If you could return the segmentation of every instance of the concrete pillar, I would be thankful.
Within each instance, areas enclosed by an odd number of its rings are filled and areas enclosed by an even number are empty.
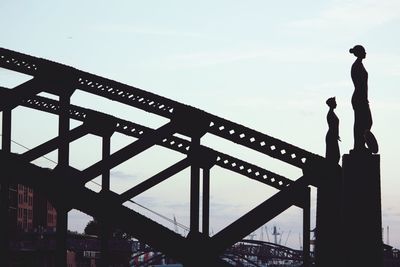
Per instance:
[[[361,153],[353,152],[343,156],[343,195],[342,199],[343,221],[342,220],[343,233],[341,242],[344,255],[343,261],[341,266],[349,267],[360,266],[366,266],[383,267],[383,261],[382,231],[381,206],[380,167],[380,156],[367,153]]]

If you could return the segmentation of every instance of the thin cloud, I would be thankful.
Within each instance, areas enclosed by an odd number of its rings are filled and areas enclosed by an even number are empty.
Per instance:
[[[326,49],[318,51],[312,47],[292,49],[294,48],[276,47],[252,47],[248,48],[213,51],[200,51],[192,53],[180,54],[173,55],[168,57],[163,60],[163,66],[167,66],[171,69],[176,69],[199,68],[212,66],[216,65],[236,63],[245,61],[258,60],[263,60],[274,61],[282,63],[290,62],[303,63],[310,63],[323,62],[328,60],[332,62],[340,60],[343,55],[335,51],[327,53]]]
[[[305,29],[303,28],[318,30],[331,30],[338,29],[342,30],[347,28],[352,30],[357,29],[367,29],[376,26],[380,26],[400,17],[400,13],[398,11],[400,8],[400,2],[395,0],[388,0],[384,1],[335,1],[333,6],[330,6],[325,9],[318,15],[311,18],[298,20],[290,22],[288,26]]]
[[[400,65],[396,65],[398,66],[393,66],[386,70],[388,71],[386,72],[389,76],[396,77],[400,77]]]
[[[99,32],[115,33],[132,34],[145,35],[158,36],[181,37],[201,37],[202,34],[194,32],[188,32],[171,29],[157,27],[141,26],[137,25],[121,24],[106,24],[102,25],[98,25],[90,26],[89,30],[93,30]]]
[[[391,207],[384,209],[382,212],[382,216],[385,217],[400,217],[400,212],[395,208],[397,207]]]
[[[370,56],[369,61],[370,69],[374,71],[377,74],[385,75],[389,77],[399,77],[400,75],[400,66],[399,62],[400,60],[400,56],[397,55],[392,53],[391,51],[389,51],[382,53],[378,53],[371,55]]]
[[[380,100],[376,100],[373,102],[373,106],[375,110],[383,111],[388,112],[400,112],[400,106],[397,100],[398,99],[390,99]]]
[[[125,180],[136,180],[138,178],[137,175],[130,174],[120,171],[111,171],[110,174],[112,178],[117,178]]]
[[[189,202],[173,203],[165,204],[165,200],[162,200],[162,202],[158,203],[158,205],[163,204],[164,204],[165,208],[168,208],[173,210],[180,209],[187,209],[190,205],[190,203]]]

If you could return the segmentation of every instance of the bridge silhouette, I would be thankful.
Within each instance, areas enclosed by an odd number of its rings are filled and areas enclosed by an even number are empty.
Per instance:
[[[226,250],[222,256],[226,261],[230,262],[236,266],[255,266],[253,267],[266,266],[283,265],[291,263],[294,266],[300,266],[303,262],[303,251],[293,249],[274,243],[267,242],[259,240],[243,239],[232,247]],[[160,262],[161,259],[166,259],[166,255],[156,251],[148,246],[135,251],[132,255],[131,260],[134,266],[148,266]]]
[[[328,161],[323,157],[263,133],[198,109],[138,88],[82,71],[62,64],[1,48],[0,53],[0,67],[28,75],[31,79],[13,88],[1,88],[0,106],[2,113],[2,148],[0,152],[2,193],[1,218],[7,217],[7,203],[6,190],[11,182],[23,183],[47,195],[57,209],[57,266],[66,266],[67,211],[76,209],[96,218],[103,224],[102,264],[107,267],[107,232],[111,226],[116,226],[161,252],[180,261],[186,266],[231,266],[219,257],[236,243],[293,205],[303,208],[303,265],[309,266],[310,244],[310,186],[321,187],[321,177],[338,177],[341,167]],[[218,166],[277,189],[278,192],[214,235],[209,236],[210,170],[214,166]],[[184,237],[123,205],[127,201],[187,168],[190,168],[190,233]],[[185,154],[185,158],[139,184],[119,194],[110,190],[110,170],[153,146],[161,146]],[[12,109],[23,106],[58,116],[58,132],[57,136],[21,154],[11,153],[11,137]],[[166,118],[168,122],[158,128],[154,129],[100,112],[70,104],[70,98],[77,89]],[[301,169],[304,174],[296,180],[292,180],[235,156],[201,145],[200,140],[207,132]],[[88,134],[93,134],[102,138],[102,159],[82,171],[70,166],[70,143]],[[116,132],[138,139],[113,153],[110,152],[110,138]],[[42,168],[31,163],[37,158],[58,150],[58,165],[52,169]],[[2,247],[1,262],[5,267],[8,260],[8,235],[4,222],[0,225]],[[85,187],[86,183],[101,175],[103,188],[97,193]],[[37,94],[45,92],[59,96],[58,101]],[[84,123],[71,129],[70,124],[71,118]],[[176,132],[189,138],[176,137]],[[201,181],[202,185],[202,200],[199,193]],[[200,204],[203,212],[200,218]]]

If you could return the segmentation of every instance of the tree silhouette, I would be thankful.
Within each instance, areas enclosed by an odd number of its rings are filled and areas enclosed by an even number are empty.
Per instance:
[[[86,226],[84,230],[84,233],[88,235],[92,235],[99,236],[101,235],[101,224],[96,219],[92,219],[94,220],[89,221]],[[111,235],[110,237],[122,239],[132,239],[132,236],[130,235],[118,228],[112,228]]]

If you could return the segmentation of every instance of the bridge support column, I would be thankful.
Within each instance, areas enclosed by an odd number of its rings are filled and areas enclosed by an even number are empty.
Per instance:
[[[196,156],[192,159],[191,172],[191,178],[190,201],[190,234],[195,234],[195,235],[199,233],[199,211],[200,199],[199,201],[200,193],[200,167]],[[200,146],[200,137],[192,137],[192,148],[194,152],[198,151],[198,147]]]
[[[0,214],[1,218],[0,223],[0,243],[1,241],[0,250],[0,266],[9,266],[9,254],[10,256],[9,245],[10,240],[9,233],[9,223],[10,219],[9,212],[9,183],[7,178],[5,177],[2,182],[0,186],[1,186],[0,191]]]
[[[60,102],[59,125],[59,129],[58,134],[62,141],[58,150],[58,163],[57,168],[65,168],[69,166],[69,142],[67,136],[70,129],[69,107],[70,103],[70,98],[73,92],[68,90],[60,94],[59,104]],[[65,208],[66,204],[64,203],[58,203],[56,209],[57,207],[56,238],[56,265],[62,267],[67,267],[67,236],[68,214],[68,209]],[[59,178],[66,179],[70,177],[61,177]]]
[[[100,267],[108,267],[110,263],[109,260],[109,239],[111,232],[111,228],[109,222],[107,218],[102,218],[100,223],[101,231],[101,251],[100,255],[101,259]],[[104,170],[102,177],[102,194],[107,194],[110,190],[110,170]],[[103,136],[102,141],[102,158],[103,160],[110,156],[110,141],[111,135],[107,136]]]
[[[56,236],[56,266],[65,267],[67,266],[67,241],[66,243],[67,237],[67,231],[68,213],[67,209],[61,206],[57,206],[59,207],[56,207],[57,211]]]
[[[203,206],[202,210],[203,212],[202,231],[203,235],[207,236],[208,238],[209,234],[209,217],[210,189],[210,169],[208,168],[204,168],[203,171]]]
[[[330,165],[326,167],[330,170],[325,177],[321,177],[319,181],[317,195],[316,229],[315,232],[316,236],[315,251],[316,266],[321,267],[333,267],[342,266],[339,261],[339,256],[344,251],[341,245],[344,241],[339,238],[341,234],[341,191],[342,185],[341,170],[339,166]]]
[[[109,238],[111,234],[110,225],[108,221],[104,217],[100,223],[101,231],[101,246],[100,257],[101,261],[100,263],[100,267],[108,267],[110,263],[109,250]]]
[[[10,186],[8,177],[2,177],[2,181],[0,191],[0,255],[0,266],[9,266],[10,262],[10,251],[9,247],[10,239],[9,233],[10,221],[9,207],[10,203],[9,198],[9,188]],[[11,113],[12,113],[10,109],[5,109],[2,113],[2,150],[5,152],[11,152]],[[8,175],[3,172],[2,175]]]
[[[380,163],[380,156],[363,153],[352,152],[343,156],[343,229],[342,248],[341,252],[345,254],[341,266],[349,267],[358,266],[368,266],[383,267],[383,252],[381,210]]]
[[[303,213],[303,266],[305,267],[309,267],[310,265],[310,227],[310,189],[308,186],[305,190],[304,194]]]

